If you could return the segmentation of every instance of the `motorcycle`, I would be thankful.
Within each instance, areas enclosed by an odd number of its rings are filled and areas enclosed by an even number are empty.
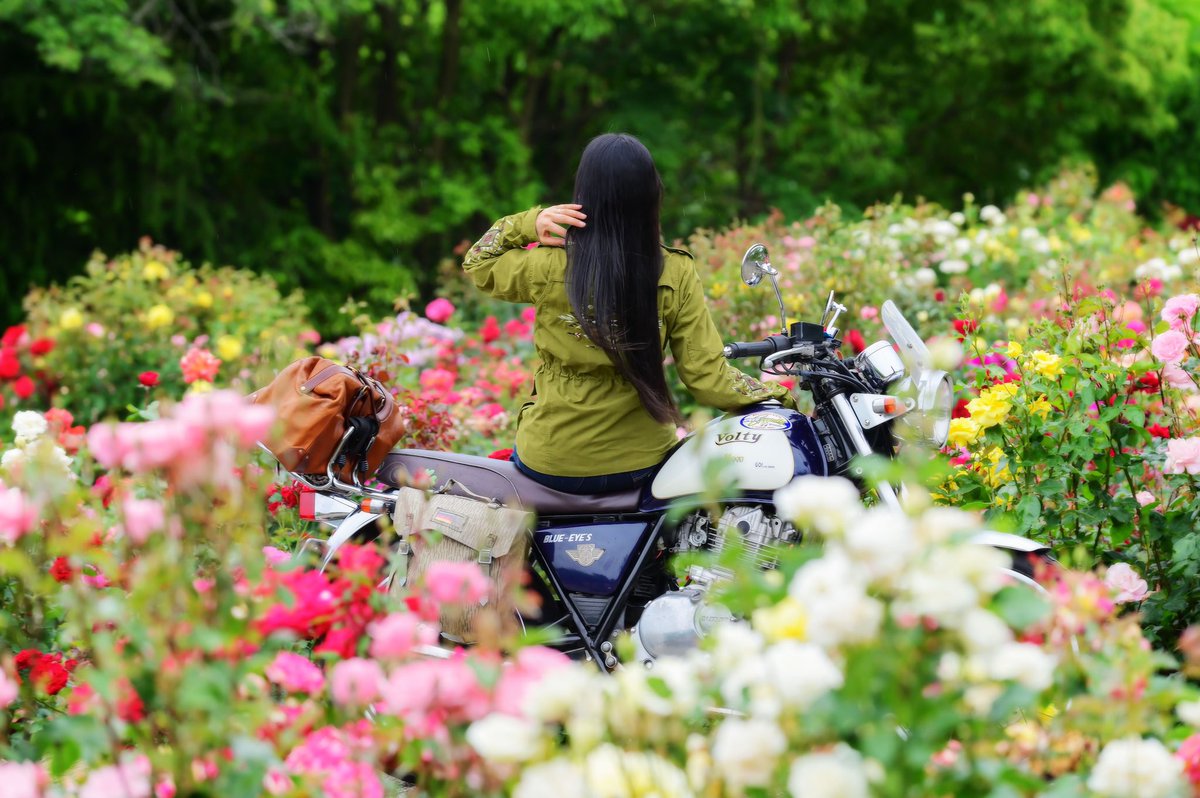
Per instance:
[[[338,479],[332,465],[322,479],[291,474],[311,490],[301,496],[301,516],[334,529],[328,539],[311,538],[306,545],[320,547],[323,568],[345,543],[371,537],[377,522],[394,509],[396,491],[414,474],[432,473],[432,489],[484,497],[537,513],[530,554],[533,587],[544,596],[540,618],[524,620],[562,632],[551,645],[611,670],[617,667],[616,636],[630,632],[637,661],[649,667],[658,657],[681,654],[694,647],[712,625],[730,620],[728,610],[705,600],[709,589],[728,575],[715,568],[692,564],[682,582],[667,566],[673,556],[687,552],[720,552],[729,540],[739,540],[750,563],[761,569],[775,568],[781,550],[798,542],[802,532],[776,514],[773,493],[799,476],[848,477],[861,483],[860,455],[894,456],[902,423],[936,448],[945,444],[954,398],[949,375],[933,368],[933,359],[923,340],[890,300],[883,304],[880,315],[891,340],[874,343],[852,359],[841,358],[838,319],[846,310],[831,291],[821,322],[789,322],[766,246],[757,243],[745,253],[741,279],[751,288],[769,278],[781,307],[782,331],[759,342],[732,342],[723,349],[727,359],[757,357],[764,372],[791,378],[813,398],[811,416],[768,402],[721,416],[686,438],[669,454],[645,487],[594,495],[562,494],[526,477],[507,461],[436,451],[400,450],[389,453],[374,476],[382,488]],[[1032,577],[1034,561],[1047,555],[1047,547],[1019,536],[987,531],[974,542],[1010,551],[1014,559],[1010,577],[1040,590]],[[728,459],[735,488],[719,501],[720,513],[713,518],[697,498],[704,488],[703,464],[715,456]],[[885,482],[874,488],[880,504],[900,508],[899,488]],[[353,451],[355,429],[349,429],[338,453]],[[681,504],[690,509],[675,523],[667,509]]]

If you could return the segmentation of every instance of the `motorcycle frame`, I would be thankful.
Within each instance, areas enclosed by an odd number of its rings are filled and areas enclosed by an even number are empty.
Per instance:
[[[548,584],[561,602],[586,653],[606,672],[613,670],[606,661],[610,653],[602,651],[601,646],[611,637],[618,619],[628,603],[629,596],[641,575],[662,534],[667,521],[667,513],[651,513],[600,514],[582,515],[556,515],[539,519],[538,528],[560,522],[583,525],[630,522],[652,522],[653,527],[634,559],[633,564],[604,609],[596,626],[595,633],[591,633],[579,610],[540,547],[534,541],[531,545],[530,559],[539,566]]]

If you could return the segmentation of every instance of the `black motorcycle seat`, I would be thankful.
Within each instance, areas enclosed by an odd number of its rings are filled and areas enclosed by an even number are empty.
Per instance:
[[[465,496],[459,485],[478,495],[496,499],[509,506],[516,505],[543,515],[565,515],[599,513],[637,512],[642,488],[637,487],[621,491],[597,494],[573,494],[550,489],[522,474],[512,462],[456,453],[419,450],[396,450],[386,455],[375,475],[380,481],[392,487],[408,486],[412,481],[410,475],[428,471],[434,473],[430,489],[440,488],[451,478],[457,483],[447,492]]]

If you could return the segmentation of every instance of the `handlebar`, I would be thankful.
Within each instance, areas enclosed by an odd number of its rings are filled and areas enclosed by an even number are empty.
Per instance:
[[[789,336],[780,334],[771,336],[759,342],[733,342],[726,344],[723,350],[723,355],[728,359],[748,357],[765,357],[788,348],[792,345]]]

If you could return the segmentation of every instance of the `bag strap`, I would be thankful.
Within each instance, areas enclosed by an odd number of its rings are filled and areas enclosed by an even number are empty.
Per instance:
[[[458,480],[450,478],[444,484],[433,491],[434,495],[440,495],[447,494],[451,488],[456,486],[464,494],[469,497],[485,503],[494,509],[499,509],[505,505],[496,498],[491,498],[475,493]]]

